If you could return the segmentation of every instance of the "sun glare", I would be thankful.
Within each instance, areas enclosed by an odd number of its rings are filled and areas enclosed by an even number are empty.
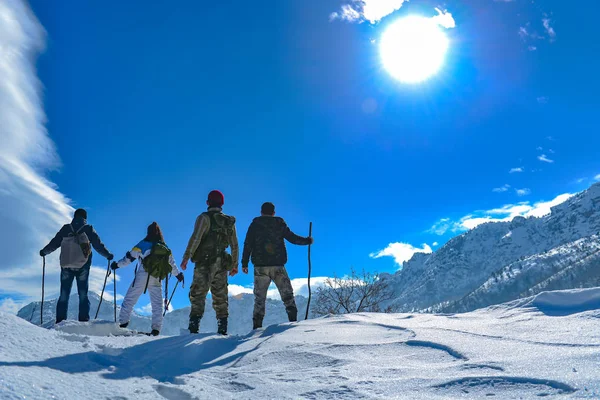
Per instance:
[[[383,65],[388,72],[397,80],[407,83],[418,83],[426,80],[437,73],[442,67],[449,44],[448,38],[435,21],[428,18],[416,16],[409,16],[396,21],[383,33],[380,43],[380,52]]]

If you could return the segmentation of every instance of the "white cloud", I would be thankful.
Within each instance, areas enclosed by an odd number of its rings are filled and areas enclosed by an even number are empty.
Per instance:
[[[135,310],[136,313],[141,315],[145,315],[146,316],[151,315],[152,311],[152,307],[150,303],[140,307],[136,307]]]
[[[599,181],[600,181],[600,174],[599,174],[595,176],[594,179],[594,180]]]
[[[549,98],[545,96],[539,96],[541,97],[537,97],[537,102],[540,104],[547,104],[549,102]]]
[[[435,234],[441,236],[445,234],[449,231],[453,229],[453,223],[450,218],[442,218],[433,225],[433,226],[426,232]]]
[[[229,296],[236,296],[242,294],[253,294],[253,288],[251,287],[245,287],[240,285],[234,284],[229,284],[228,286],[228,290]]]
[[[554,163],[554,160],[550,159],[544,154],[541,155],[537,157],[540,161],[548,163]]]
[[[343,4],[340,12],[331,14],[330,19],[342,19],[351,22],[366,20],[373,24],[375,24],[388,15],[400,9],[405,1],[406,0],[352,0],[351,4]]]
[[[457,221],[452,221],[446,217],[438,222],[428,232],[433,233],[441,236],[449,232],[456,233],[470,230],[482,224],[490,222],[508,222],[518,216],[527,217],[542,217],[551,213],[551,208],[555,206],[563,203],[575,195],[574,194],[566,193],[558,196],[554,199],[549,201],[542,201],[532,204],[529,202],[523,202],[516,204],[510,204],[498,208],[485,211],[478,211],[461,218]]]
[[[433,17],[432,18],[433,21],[440,26],[441,26],[447,29],[451,29],[456,27],[456,23],[451,13],[447,12],[446,10],[442,10],[438,8],[434,8],[438,13],[438,15]]]
[[[16,315],[19,310],[24,306],[27,304],[24,302],[16,302],[11,298],[6,298],[0,301],[0,312]]]
[[[396,263],[401,266],[406,261],[410,260],[415,253],[432,253],[432,250],[430,246],[424,243],[422,248],[419,248],[407,243],[395,242],[397,243],[391,243],[384,249],[375,253],[370,254],[370,258],[379,258],[389,256],[394,257]]]
[[[512,174],[515,173],[520,173],[524,172],[524,169],[521,167],[516,167],[518,168],[513,168],[508,172]]]
[[[432,245],[435,247],[439,245],[439,243],[438,242],[434,242]]]
[[[356,22],[360,23],[366,21],[372,24],[376,24],[384,18],[400,9],[407,0],[350,0],[350,2],[341,6],[340,11],[330,14],[330,22],[338,19],[350,22]],[[435,8],[438,14],[430,19],[437,24],[447,29],[456,28],[456,23],[451,13],[441,9]]]
[[[0,124],[0,135],[2,142],[0,149],[0,233],[2,239],[0,243],[0,293],[24,297],[29,301],[39,299],[41,278],[41,259],[37,253],[65,222],[69,221],[73,211],[64,195],[57,191],[56,186],[41,176],[44,170],[58,167],[60,163],[53,144],[45,128],[46,117],[43,109],[40,83],[37,77],[34,64],[36,56],[44,47],[45,32],[25,2],[20,0],[0,1]],[[56,257],[49,257],[47,272],[47,295],[58,294],[58,267]]]
[[[496,193],[502,193],[507,192],[510,188],[511,186],[507,184],[504,185],[504,186],[496,188],[495,187],[492,191]]]
[[[543,18],[542,21],[545,30],[551,41],[554,41],[556,37],[556,33],[553,27],[552,26],[552,22],[550,18]]]
[[[515,189],[517,195],[520,196],[526,196],[530,194],[531,194],[531,190],[527,188],[522,188],[524,189]]]

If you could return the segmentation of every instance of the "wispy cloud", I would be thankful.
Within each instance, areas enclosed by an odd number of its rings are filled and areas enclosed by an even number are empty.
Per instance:
[[[537,156],[538,160],[547,163],[554,163],[554,160],[550,159],[544,154]]]
[[[539,96],[541,97],[537,97],[537,102],[540,104],[548,104],[549,100],[549,97],[543,96]]]
[[[516,167],[518,168],[513,168],[508,172],[511,174],[516,173],[520,173],[524,172],[524,169],[521,167]]]
[[[465,216],[456,221],[445,218],[435,223],[433,227],[427,232],[443,235],[449,232],[455,233],[467,231],[473,229],[482,224],[490,222],[508,222],[518,216],[527,217],[542,217],[551,213],[551,208],[555,206],[563,203],[575,195],[574,194],[566,193],[558,196],[552,200],[548,201],[541,201],[531,204],[529,201],[516,204],[509,204],[498,208],[485,211],[478,211]]]
[[[551,41],[554,41],[556,38],[556,32],[552,25],[552,20],[547,17],[542,19],[542,22],[545,30],[547,34]]]
[[[531,194],[531,190],[527,188],[522,188],[524,189],[515,189],[517,195],[523,197],[521,196],[526,196]]]
[[[594,179],[594,180],[599,181],[600,181],[600,174],[599,174],[595,176]]]
[[[397,243],[391,243],[384,249],[374,253],[369,254],[371,258],[378,258],[390,256],[390,257],[394,257],[396,264],[402,266],[403,263],[411,259],[415,253],[432,253],[432,250],[430,246],[424,243],[422,248],[419,248],[407,243],[395,242]]]
[[[496,188],[495,187],[492,191],[496,193],[503,193],[508,191],[511,187],[510,185],[506,184],[504,186]]]
[[[39,296],[41,273],[41,259],[36,253],[56,232],[61,225],[69,220],[72,212],[68,199],[57,190],[56,186],[43,177],[40,172],[60,166],[59,158],[45,128],[46,117],[43,109],[40,83],[37,77],[34,62],[37,54],[44,49],[45,32],[24,0],[0,1],[0,78],[0,136],[2,140],[0,151],[0,232],[2,239],[0,243],[0,293],[22,295],[30,300]],[[56,257],[50,257],[47,274],[47,294],[58,293],[58,265]]]
[[[435,247],[439,245],[439,243],[438,242],[434,242],[432,245]]]

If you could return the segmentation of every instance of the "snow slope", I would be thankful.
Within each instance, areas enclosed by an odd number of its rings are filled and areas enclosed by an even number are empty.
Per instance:
[[[394,292],[393,306],[400,311],[423,310],[441,303],[459,301],[502,273],[502,269],[525,258],[543,254],[555,249],[568,253],[568,246],[578,247],[580,239],[588,238],[587,248],[597,247],[600,233],[600,182],[563,203],[552,208],[551,214],[541,218],[529,218],[517,217],[510,222],[500,222],[483,224],[468,232],[452,239],[440,249],[432,254],[417,253],[413,258],[404,264],[402,269],[393,275],[382,275]],[[527,292],[533,286],[548,278],[543,270],[534,268],[530,272],[531,286],[519,288],[514,298],[524,291],[532,295],[542,290],[558,288],[574,288],[577,283],[571,280],[569,274],[557,275],[550,281],[531,292]],[[588,270],[597,272],[588,276],[587,285],[595,283],[594,278],[600,278],[600,268]],[[502,298],[494,301],[505,301],[510,299]],[[491,289],[489,282],[485,289]],[[503,292],[499,289],[495,289],[499,293]],[[576,273],[577,269],[570,270]]]
[[[600,288],[587,290],[545,293],[529,299],[458,315],[404,314],[358,314],[314,319],[294,324],[275,325],[245,335],[225,337],[207,334],[152,338],[144,336],[97,336],[103,334],[122,334],[113,324],[67,322],[52,330],[40,328],[12,315],[1,314],[0,322],[0,398],[5,399],[79,399],[83,398],[106,399],[329,399],[333,398],[356,399],[469,399],[494,397],[503,399],[558,398],[599,398],[600,336]]]

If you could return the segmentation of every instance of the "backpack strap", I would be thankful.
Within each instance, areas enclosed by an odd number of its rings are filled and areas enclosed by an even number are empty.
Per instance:
[[[78,235],[87,225],[84,224],[82,227],[75,232],[74,233]],[[71,228],[73,231],[73,228],[71,224]]]

